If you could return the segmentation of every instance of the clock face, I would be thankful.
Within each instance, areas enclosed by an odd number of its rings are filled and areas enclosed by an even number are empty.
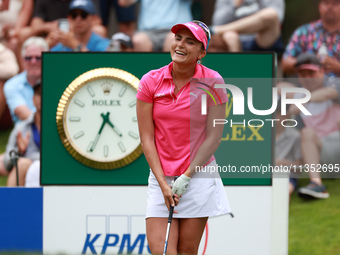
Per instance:
[[[83,74],[73,81],[65,91],[59,103],[59,110],[63,108],[62,112],[58,110],[57,118],[58,130],[63,143],[67,150],[79,161],[91,167],[102,169],[111,169],[121,167],[130,163],[139,157],[142,152],[141,148],[136,113],[136,98],[137,88],[139,81],[136,77],[124,71],[112,68],[98,68]],[[68,97],[65,103],[65,96],[69,96]]]

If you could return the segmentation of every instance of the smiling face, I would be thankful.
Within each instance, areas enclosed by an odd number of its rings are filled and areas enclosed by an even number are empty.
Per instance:
[[[175,34],[174,39],[171,45],[171,56],[174,63],[181,64],[194,65],[197,61],[198,59],[202,59],[206,54],[206,53],[203,49],[202,43],[196,39],[189,29],[182,28],[184,29],[181,29]]]

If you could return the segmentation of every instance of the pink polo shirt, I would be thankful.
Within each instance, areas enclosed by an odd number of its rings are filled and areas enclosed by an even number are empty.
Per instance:
[[[206,94],[207,107],[227,102],[227,94],[225,89],[217,89],[213,88],[213,84],[225,84],[222,78],[217,72],[199,64],[196,65],[193,78],[175,95],[174,91],[175,87],[171,74],[173,63],[159,69],[150,71],[141,78],[137,94],[137,98],[144,102],[153,104],[153,117],[155,129],[155,140],[156,146],[163,170],[166,176],[182,175],[190,165],[190,160],[193,159],[206,137],[206,125],[207,115],[201,115],[201,102],[202,94]],[[207,163],[215,159],[213,155]]]

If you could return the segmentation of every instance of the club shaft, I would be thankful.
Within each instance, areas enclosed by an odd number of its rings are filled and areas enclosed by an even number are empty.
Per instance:
[[[165,255],[166,254],[168,242],[170,230],[171,222],[168,222],[166,235],[165,244],[163,255]]]

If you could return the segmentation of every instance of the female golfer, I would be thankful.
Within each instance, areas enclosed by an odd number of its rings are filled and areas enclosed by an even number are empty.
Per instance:
[[[216,72],[202,65],[201,60],[206,54],[211,32],[203,22],[194,21],[173,26],[171,30],[175,35],[170,49],[172,62],[168,65],[156,70],[151,71],[142,77],[137,94],[137,113],[141,142],[144,153],[151,169],[149,179],[147,208],[146,213],[146,228],[148,243],[152,254],[163,254],[170,205],[176,207],[167,248],[167,254],[197,254],[200,242],[208,217],[230,213],[228,201],[219,175],[208,174],[202,169],[214,169],[216,163],[213,154],[220,143],[224,125],[213,125],[213,119],[224,119],[227,95],[225,90],[214,88],[214,85],[224,83],[222,77]],[[170,186],[175,176],[180,176],[174,183]]]

